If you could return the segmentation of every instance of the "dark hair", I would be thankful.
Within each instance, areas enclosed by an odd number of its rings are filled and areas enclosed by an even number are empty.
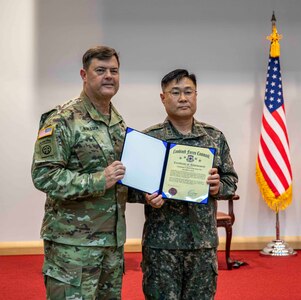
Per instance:
[[[115,56],[117,60],[118,64],[119,67],[120,65],[119,56],[115,49],[105,46],[97,46],[87,50],[83,56],[82,61],[83,67],[86,71],[89,68],[91,61],[94,58],[96,58],[100,60],[108,60],[112,57]]]
[[[164,90],[169,83],[174,80],[176,80],[177,83],[182,79],[186,77],[190,79],[193,82],[195,86],[197,86],[196,77],[194,74],[189,74],[189,72],[187,70],[183,69],[177,69],[173,71],[172,71],[167,74],[162,78],[161,83],[162,90]]]

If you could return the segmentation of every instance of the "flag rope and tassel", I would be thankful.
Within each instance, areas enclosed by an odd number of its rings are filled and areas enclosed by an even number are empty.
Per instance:
[[[280,67],[280,45],[279,41],[283,36],[277,33],[276,23],[276,19],[273,12],[272,21],[272,34],[266,38],[271,41],[266,84],[264,107],[263,111],[261,133],[256,166],[256,180],[263,198],[266,203],[276,214],[276,240],[266,246],[260,253],[266,255],[281,256],[294,255],[297,253],[280,239],[280,232],[279,211],[287,208],[292,203],[292,173],[290,161],[289,144],[288,135],[286,126],[285,109],[283,96],[281,72]]]

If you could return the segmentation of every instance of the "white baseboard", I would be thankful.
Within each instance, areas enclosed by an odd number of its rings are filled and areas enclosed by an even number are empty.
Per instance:
[[[25,241],[17,242],[0,242],[0,255],[26,255],[43,254],[43,241]],[[231,245],[231,250],[260,250],[264,248],[267,244],[275,239],[275,237],[233,237]],[[128,239],[125,245],[125,252],[141,252],[141,239]],[[289,244],[289,246],[295,250],[297,249],[301,249],[301,236],[297,237],[283,237],[282,239]],[[220,241],[219,250],[225,250],[225,238],[220,236]]]

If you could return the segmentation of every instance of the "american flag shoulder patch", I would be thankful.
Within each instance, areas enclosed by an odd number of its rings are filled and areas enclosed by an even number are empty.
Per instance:
[[[53,128],[52,126],[48,126],[50,127],[43,128],[39,131],[38,135],[38,139],[48,136],[51,136],[53,133]]]

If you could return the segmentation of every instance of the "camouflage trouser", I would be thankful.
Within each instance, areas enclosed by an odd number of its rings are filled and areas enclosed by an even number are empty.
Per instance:
[[[113,300],[121,299],[121,292],[123,269],[124,260],[123,255],[123,247],[85,247],[60,244],[44,240],[44,246],[45,256],[43,268],[44,278],[47,296],[47,300]]]
[[[143,258],[142,262],[143,280],[143,290],[146,300],[206,300],[213,299],[216,291],[217,275],[217,254],[216,249],[180,250],[173,250],[155,249],[147,247],[143,247]]]

